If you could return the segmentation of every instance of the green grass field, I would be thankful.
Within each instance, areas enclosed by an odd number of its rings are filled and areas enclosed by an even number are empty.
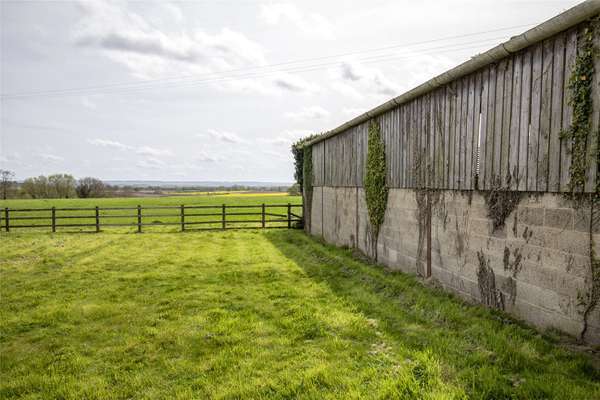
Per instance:
[[[350,250],[339,249],[320,243],[297,230],[121,233],[112,230],[97,234],[14,232],[0,235],[0,398],[5,399],[349,399],[600,399],[600,373],[591,355],[566,349],[558,335],[543,335],[499,312],[467,304],[438,290],[423,286],[413,278],[358,259]],[[141,199],[105,200],[111,204],[136,203]],[[177,200],[162,198],[143,201],[170,202]]]
[[[42,211],[10,211],[10,225],[13,230],[31,229],[33,228],[18,228],[18,225],[50,225],[51,207],[62,208],[87,208],[83,210],[56,211],[57,224],[95,224],[95,210],[89,208],[97,207],[104,208],[134,208],[140,204],[143,208],[143,223],[154,225],[143,229],[153,231],[176,231],[180,229],[179,209],[168,209],[162,208],[150,209],[146,207],[185,206],[187,229],[221,228],[221,205],[233,206],[247,206],[245,208],[228,209],[227,218],[229,227],[260,227],[261,204],[272,205],[302,204],[301,196],[289,196],[284,193],[248,194],[244,193],[239,195],[140,197],[118,198],[79,199],[0,200],[0,209],[7,207],[11,209],[42,209]],[[107,209],[100,211],[102,230],[136,231],[136,227],[122,227],[108,226],[112,224],[137,224],[137,210]],[[280,220],[287,218],[287,207],[267,207],[266,212],[273,214],[267,216],[267,226],[288,226]],[[57,231],[95,231],[95,227],[57,227]],[[302,215],[301,207],[292,207],[292,213]],[[214,208],[192,208],[195,206],[218,206]],[[44,219],[30,219],[33,217],[44,217]],[[0,215],[0,222],[4,215],[3,211]],[[49,227],[38,229],[48,231]],[[209,225],[209,221],[218,221]],[[3,221],[0,225],[5,226]]]

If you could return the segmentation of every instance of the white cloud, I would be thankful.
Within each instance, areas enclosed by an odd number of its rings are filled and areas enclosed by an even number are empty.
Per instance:
[[[64,158],[53,154],[46,153],[42,153],[37,155],[43,159],[43,160],[56,163],[56,162],[60,162],[64,161]]]
[[[214,155],[204,151],[200,151],[196,156],[194,160],[195,162],[200,163],[212,163],[224,160],[221,156]]]
[[[193,74],[198,74],[249,66],[253,66],[265,64],[264,50],[261,45],[248,39],[241,33],[225,28],[213,35],[199,30],[192,32],[164,32],[149,24],[139,15],[129,10],[126,4],[103,2],[83,2],[80,7],[83,12],[83,18],[74,33],[74,42],[81,47],[98,49],[114,61],[126,66],[134,76],[143,79],[152,79]]]
[[[360,115],[364,113],[369,110],[366,108],[343,108],[342,111],[345,115],[356,116]]]
[[[138,147],[131,146],[120,142],[107,139],[96,138],[88,140],[88,143],[97,146],[109,148],[118,150],[123,151],[127,150],[130,151],[134,151],[136,154],[152,158],[152,157],[167,156],[172,156],[173,152],[168,149],[160,149],[152,147],[146,145]]]
[[[309,130],[286,130],[277,136],[273,138],[263,138],[262,141],[271,144],[275,145],[284,146],[282,145],[289,146],[295,142],[299,139],[305,137],[314,133],[313,131]]]
[[[342,93],[353,97],[357,97],[357,93],[353,93],[353,89],[360,93],[364,93],[372,95],[381,95],[389,97],[400,94],[400,87],[395,83],[390,80],[378,69],[366,66],[355,60],[346,60],[337,68],[332,71],[333,77],[339,81],[332,87]]]
[[[132,146],[126,145],[120,142],[106,139],[94,138],[96,139],[92,139],[88,140],[88,144],[89,143],[96,146],[105,147],[121,150],[132,150],[133,148]]]
[[[270,3],[261,5],[260,18],[266,23],[270,25],[291,24],[295,25],[304,35],[324,39],[334,39],[334,27],[332,23],[321,14],[313,13],[305,13],[293,4],[289,3]]]
[[[179,6],[172,3],[160,3],[162,8],[175,22],[180,23],[184,20],[184,16],[182,11],[180,7]]]
[[[136,151],[136,153],[141,155],[148,156],[170,156],[174,154],[169,150],[167,149],[160,149],[154,148],[147,146],[140,146]]]
[[[162,168],[166,166],[165,162],[159,159],[153,157],[149,157],[144,159],[140,160],[136,163],[136,166],[143,168],[157,169]]]
[[[231,132],[214,130],[215,129],[208,129],[208,136],[213,139],[228,143],[241,143],[245,141],[236,134]],[[203,137],[205,135],[197,135]]]
[[[323,108],[319,106],[310,106],[296,112],[289,112],[285,113],[285,117],[296,120],[307,120],[307,119],[311,120],[325,118],[330,115],[329,111],[328,111]]]
[[[98,106],[87,97],[83,97],[81,100],[83,106],[91,110],[96,110]]]
[[[313,93],[318,91],[319,87],[314,84],[309,82],[298,76],[285,73],[279,73],[271,81],[274,85],[276,87],[282,90],[291,92],[300,93]]]

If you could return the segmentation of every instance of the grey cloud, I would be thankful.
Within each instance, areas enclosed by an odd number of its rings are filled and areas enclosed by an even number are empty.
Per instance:
[[[343,79],[353,81],[357,81],[365,77],[359,74],[358,74],[353,65],[349,63],[343,63],[341,66],[341,75]]]
[[[104,36],[95,37],[90,35],[79,38],[75,43],[81,46],[93,46],[111,50],[130,52],[146,55],[152,55],[174,60],[195,63],[205,60],[205,58],[198,52],[191,48],[183,49],[178,49],[173,46],[169,46],[159,36],[145,35],[127,35],[112,32],[114,33],[109,33]]]

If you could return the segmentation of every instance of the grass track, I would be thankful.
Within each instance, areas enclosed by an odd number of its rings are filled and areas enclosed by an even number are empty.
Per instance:
[[[0,257],[0,398],[80,399],[167,398],[279,399],[290,398],[331,399],[361,398],[436,399],[464,398],[485,399],[519,398],[600,399],[600,374],[588,356],[567,351],[530,329],[485,308],[466,305],[446,294],[421,286],[411,277],[358,261],[347,251],[321,244],[298,231],[238,232],[73,235],[28,233],[3,235]]]

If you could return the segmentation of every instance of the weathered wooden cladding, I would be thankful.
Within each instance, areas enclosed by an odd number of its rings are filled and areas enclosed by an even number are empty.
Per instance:
[[[573,69],[577,51],[578,31],[583,28],[579,25],[525,48],[498,61],[397,106],[377,116],[386,149],[387,183],[390,188],[430,188],[464,190],[489,190],[498,185],[511,190],[560,192],[569,190],[570,141],[561,137],[561,132],[569,128],[572,118],[572,106],[569,102],[568,80]],[[337,186],[362,186],[366,162],[368,139],[368,121],[357,125],[314,145],[313,158],[316,185]],[[593,127],[599,126],[598,75],[597,71],[593,87]],[[590,161],[585,190],[589,192],[594,191],[597,172],[596,163]],[[590,155],[598,139],[594,136],[587,147]]]

